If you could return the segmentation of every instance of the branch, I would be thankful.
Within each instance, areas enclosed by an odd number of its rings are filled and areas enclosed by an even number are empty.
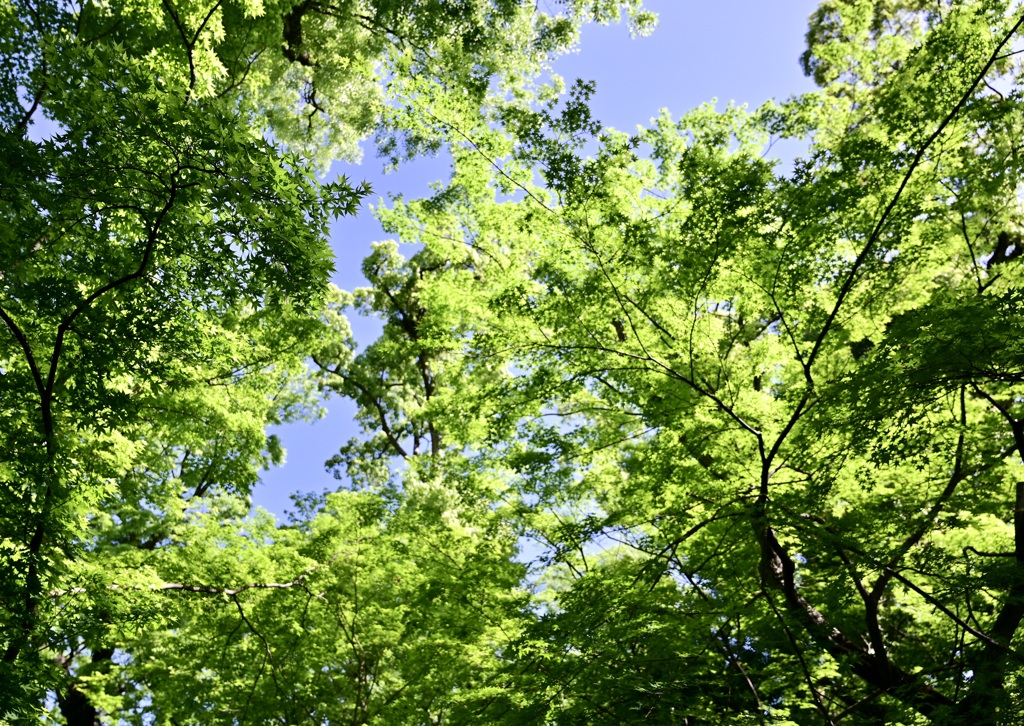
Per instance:
[[[1024,664],[1024,657],[1008,646],[996,640],[970,625],[954,613],[936,598],[894,570],[890,570],[892,577],[922,597],[930,604],[948,617],[967,632],[985,643],[987,647],[995,648],[1002,654],[1010,655],[1016,660]]]
[[[315,565],[307,569],[292,581],[283,583],[248,583],[235,588],[220,588],[211,586],[169,582],[147,585],[138,585],[122,586],[115,583],[105,586],[105,590],[117,592],[149,591],[153,592],[166,591],[178,591],[204,594],[221,595],[233,598],[249,590],[274,589],[286,589],[303,586],[304,581],[315,572],[334,563],[344,552],[338,551],[329,561]],[[64,597],[68,595],[85,594],[89,592],[89,588],[81,587],[58,590],[53,590],[49,593],[51,598]]]
[[[850,294],[860,270],[878,241],[885,226],[927,151],[968,102],[993,66],[1000,58],[1000,51],[1020,29],[1024,23],[1023,14],[998,44],[967,90],[937,127],[922,143],[915,154],[897,190],[883,211],[864,246],[858,255],[840,289],[835,304],[815,341],[805,365],[809,370],[818,356],[825,338],[830,331],[846,298]]]
[[[654,553],[639,547],[635,548],[649,555],[651,559],[640,567],[632,582],[631,587],[636,585],[649,566],[663,558],[669,565],[676,557],[676,553],[680,545],[712,523],[726,519],[741,516],[742,512],[734,512],[722,513],[727,507],[733,505],[736,501],[731,501],[723,505],[711,516],[692,526],[685,532],[666,545],[659,552]]]
[[[41,400],[45,399],[46,389],[29,342],[24,332],[4,309],[0,306],[0,317],[16,339],[23,351]],[[48,440],[52,434],[52,423],[49,419],[48,411],[44,410],[44,427],[46,431]]]
[[[182,583],[163,583],[148,585],[141,585],[123,586],[116,584],[107,585],[104,589],[115,592],[150,591],[154,592],[163,591],[178,591],[227,596],[232,597],[251,589],[287,589],[301,585],[302,579],[286,583],[249,583],[233,589]],[[53,590],[49,594],[53,599],[70,595],[85,594],[89,592],[89,588],[81,587]]]
[[[921,540],[931,527],[960,482],[966,477],[963,468],[966,421],[966,406],[965,401],[966,387],[962,386],[960,391],[961,425],[956,448],[953,471],[947,484],[926,515],[920,527],[908,537],[904,541],[883,569],[871,591],[871,602],[869,606],[876,610],[881,597],[895,567],[912,548]]]
[[[168,0],[162,0],[162,4],[170,16],[184,44],[188,61],[190,78],[188,93],[186,96],[186,103],[189,99],[197,81],[193,55],[193,46],[189,41],[187,32],[178,14]]]
[[[800,664],[803,675],[816,707],[829,726],[835,726],[835,721],[831,718],[831,714],[823,702],[815,686],[810,672],[796,639],[781,613],[776,606],[768,592],[762,586],[762,593],[770,608],[782,627],[791,645],[794,654]]]
[[[966,558],[967,552],[971,552],[977,556],[984,557],[1016,557],[1016,552],[986,552],[978,550],[972,546],[966,546],[962,550]]]
[[[41,78],[41,82],[35,93],[30,107],[24,114],[15,127],[23,132],[26,130],[31,119],[37,110],[48,87],[49,71],[44,52],[42,55],[39,67],[39,74]],[[38,10],[29,3],[25,3],[31,13],[35,30],[40,36],[44,36],[45,33]]]
[[[272,659],[272,649],[269,642],[266,638],[253,624],[246,615],[242,606],[241,602],[235,594],[230,596],[238,611],[241,619],[253,634],[255,634],[263,643],[265,650],[265,660],[264,664],[260,669],[260,675],[268,661],[271,667],[270,672],[276,690],[280,693],[281,689],[276,677],[276,666]]]
[[[972,388],[996,409],[997,409],[1009,425],[1014,438],[1015,445],[1020,458],[1024,463],[1024,420],[1019,420],[1010,415],[1010,406],[1002,403],[998,401],[976,383],[971,382]]]
[[[78,316],[90,307],[95,301],[108,292],[143,276],[149,267],[158,240],[163,221],[176,201],[178,187],[175,179],[171,184],[169,195],[164,205],[158,213],[148,234],[141,261],[135,270],[107,283],[93,292],[59,323],[45,388],[46,397],[51,397],[64,341],[66,334]]]
[[[794,563],[776,537],[770,525],[759,530],[755,521],[755,527],[765,555],[761,565],[763,586],[771,585],[782,592],[787,611],[799,621],[812,639],[837,660],[848,660],[854,673],[866,682],[900,700],[926,717],[953,704],[948,698],[915,675],[902,670],[891,662],[884,653],[874,653],[859,646],[836,627],[818,610],[805,599],[798,589]],[[893,577],[901,577],[894,572]]]
[[[339,370],[323,364],[316,356],[312,356],[314,363],[322,369],[342,379],[343,383],[350,384],[363,394],[376,409],[382,430],[390,444],[400,456],[407,459],[409,455],[404,449],[388,423],[387,413],[378,397],[371,394],[367,387],[352,377],[346,375]]]
[[[44,79],[34,95],[32,103],[30,107],[24,114],[15,127],[23,131],[27,129],[28,125],[39,106],[47,88],[46,73],[46,64],[42,63],[42,70]]]
[[[171,4],[169,0],[162,0],[162,4],[170,16],[184,44],[188,60],[190,77],[188,91],[186,95],[186,103],[190,100],[197,82],[193,52],[200,35],[215,13],[220,6],[222,0],[218,0],[211,7],[189,40],[188,34],[180,17]]]

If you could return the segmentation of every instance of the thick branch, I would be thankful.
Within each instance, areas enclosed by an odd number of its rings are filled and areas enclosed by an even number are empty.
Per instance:
[[[898,699],[927,717],[941,709],[947,708],[953,704],[948,698],[914,676],[893,665],[884,653],[877,653],[864,649],[834,626],[826,617],[803,597],[797,585],[795,564],[777,538],[773,529],[754,517],[754,528],[762,547],[763,555],[761,570],[763,584],[781,591],[787,612],[801,624],[812,639],[836,659],[849,662],[854,673],[870,685]]]

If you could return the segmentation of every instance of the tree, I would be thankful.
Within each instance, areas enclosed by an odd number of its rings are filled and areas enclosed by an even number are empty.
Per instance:
[[[221,575],[256,578],[218,584],[169,580],[191,557],[216,551],[210,522],[239,520],[260,468],[281,460],[280,444],[263,433],[267,424],[316,412],[315,385],[303,362],[322,329],[331,259],[325,236],[331,216],[353,213],[367,188],[344,180],[323,184],[314,173],[333,158],[357,156],[359,140],[375,129],[397,158],[437,143],[427,132],[404,127],[400,110],[385,111],[382,78],[409,92],[404,97],[429,109],[426,89],[464,90],[464,108],[487,106],[490,95],[516,88],[523,99],[549,56],[572,46],[580,22],[615,19],[624,8],[645,24],[638,2],[568,2],[560,14],[542,14],[521,0],[445,2],[86,2],[28,1],[0,3],[0,118],[3,123],[0,254],[0,401],[8,423],[0,437],[0,642],[0,719],[38,716],[48,689],[67,723],[94,723],[145,681],[117,681],[147,627],[167,628],[162,611],[183,594],[227,596],[262,582],[253,561]],[[237,525],[252,536],[265,525]],[[35,131],[40,115],[51,130]],[[281,548],[294,541],[283,530]]]
[[[813,16],[803,63],[820,90],[757,110],[700,108],[631,136],[602,128],[587,108],[593,85],[578,82],[564,101],[535,74],[587,18],[608,19],[633,3],[569,3],[566,16],[544,16],[520,2],[236,5],[5,5],[4,182],[2,402],[13,424],[3,433],[2,701],[14,720],[44,711],[47,690],[65,722],[300,720],[396,723],[1013,723],[1023,706],[1020,625],[1024,615],[1024,371],[1022,360],[1020,6],[998,0],[947,3],[834,1]],[[416,251],[405,259],[394,242],[378,245],[365,264],[369,290],[327,291],[326,219],[353,206],[361,189],[318,183],[311,169],[374,127],[391,160],[449,145],[453,179],[428,200],[396,201],[381,221]],[[261,466],[281,456],[263,424],[316,409],[314,386],[354,399],[367,436],[345,444],[332,461],[349,489],[303,500],[287,525],[245,515],[245,497]],[[357,355],[343,316],[348,305],[383,317],[383,336]],[[788,172],[763,155],[772,135],[808,139],[808,153]],[[50,141],[31,141],[26,128],[38,108],[59,125]],[[372,62],[380,57],[400,105],[382,108]],[[527,577],[513,558],[520,535],[538,552]]]
[[[412,482],[401,506],[368,492],[337,492],[317,504],[315,515],[289,528],[276,527],[269,516],[248,519],[243,526],[204,516],[187,544],[188,559],[167,551],[139,558],[141,563],[180,583],[205,583],[169,599],[166,592],[143,588],[106,597],[120,609],[146,613],[147,628],[134,633],[127,629],[108,643],[132,659],[82,678],[94,704],[122,720],[203,723],[246,721],[298,723],[437,723],[459,718],[466,692],[490,676],[496,664],[492,650],[514,634],[525,593],[517,587],[524,569],[509,558],[515,546],[514,533],[496,513],[460,503],[458,493],[440,482]]]
[[[1020,34],[1024,17],[1013,2],[883,3],[826,2],[812,19],[804,63],[821,90],[758,110],[698,108],[675,122],[666,114],[635,137],[601,128],[587,108],[591,86],[579,83],[561,109],[501,105],[485,120],[442,109],[429,122],[449,135],[454,162],[453,181],[431,199],[394,205],[383,218],[403,240],[423,246],[407,262],[383,247],[368,262],[376,288],[361,295],[408,337],[371,390],[342,372],[342,387],[380,421],[381,449],[407,455],[389,431],[430,440],[416,418],[429,409],[448,446],[506,485],[521,529],[545,548],[543,586],[522,635],[501,650],[504,672],[479,693],[477,720],[496,723],[749,722],[812,723],[1013,723],[1022,707],[1024,588],[1024,434],[1021,295]],[[431,380],[447,381],[428,403],[390,393],[391,380],[411,380],[428,349]],[[762,153],[771,134],[810,139],[807,153],[788,174]]]

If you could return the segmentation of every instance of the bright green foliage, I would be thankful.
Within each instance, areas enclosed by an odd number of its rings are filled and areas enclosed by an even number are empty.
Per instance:
[[[546,58],[573,42],[578,22],[631,12],[637,31],[650,22],[634,2],[572,2],[556,17],[511,0],[453,3],[215,5],[4,6],[4,178],[2,395],[11,426],[3,431],[3,705],[39,711],[48,688],[64,721],[444,723],[1013,723],[1019,720],[1024,642],[1024,312],[1020,7],[996,0],[947,3],[828,1],[812,19],[804,62],[820,90],[754,111],[700,107],[675,121],[667,112],[635,136],[602,129],[587,108],[592,86],[579,82],[559,106],[558,85],[539,75]],[[414,253],[380,242],[366,261],[367,290],[329,291],[324,229],[330,214],[350,211],[364,189],[318,184],[309,167],[346,152],[376,121],[384,155],[392,158],[449,145],[453,179],[426,201],[397,200],[380,219]],[[264,424],[314,412],[313,386],[354,399],[366,435],[344,444],[331,463],[353,490],[304,498],[289,525],[243,514],[258,468],[281,458]],[[383,318],[383,336],[357,354],[344,314],[348,306]],[[807,138],[809,151],[788,172],[764,155],[771,136]],[[50,142],[28,140],[25,96],[62,125]],[[383,111],[375,73],[389,74],[396,104]],[[518,537],[533,563],[514,563]]]
[[[142,555],[135,567],[162,576],[141,589],[118,597],[120,607],[141,613],[161,605],[158,614],[148,613],[149,627],[139,635],[131,627],[109,634],[107,642],[132,656],[130,660],[85,683],[91,693],[124,694],[92,700],[133,723],[145,715],[169,722],[216,723],[253,720],[292,723],[437,723],[462,710],[466,692],[487,677],[494,666],[493,649],[514,634],[507,631],[524,599],[516,590],[523,568],[510,562],[515,536],[494,512],[464,506],[456,493],[439,482],[410,484],[405,503],[393,508],[375,494],[337,493],[318,503],[316,514],[280,529],[267,517],[248,519],[243,528],[219,523],[212,515],[197,516],[189,540],[180,547]],[[192,592],[177,592],[171,600],[159,590],[167,581],[206,584]],[[257,582],[239,589],[233,583]]]
[[[451,183],[429,200],[398,204],[382,218],[405,241],[423,245],[407,262],[382,245],[367,263],[375,289],[361,295],[390,322],[373,364],[379,389],[338,387],[413,438],[424,407],[473,465],[506,484],[522,530],[543,548],[535,618],[501,654],[507,666],[481,703],[484,722],[609,724],[646,720],[673,723],[1013,723],[1024,707],[1019,690],[1024,598],[1024,401],[1021,190],[1020,10],[998,2],[914,3],[829,2],[813,19],[806,62],[821,90],[756,112],[699,108],[675,122],[666,114],[636,136],[601,130],[587,109],[588,85],[577,85],[562,109],[532,110],[511,99],[486,125],[450,106],[432,122],[449,132],[455,166]],[[788,174],[762,154],[770,135],[812,136],[810,149]],[[410,400],[390,391],[393,377],[408,392],[420,351],[428,355],[439,392]],[[586,159],[580,150],[596,138],[599,150]],[[365,462],[351,447],[339,460]],[[460,405],[432,404],[450,394]]]
[[[581,21],[612,20],[627,10],[640,30],[649,20],[636,2],[568,2],[559,14],[545,15],[523,0],[322,3],[266,0],[83,2],[3,0],[0,4],[0,261],[0,404],[5,422],[0,440],[0,720],[37,719],[49,691],[63,720],[77,724],[160,708],[183,708],[188,679],[220,666],[195,664],[205,650],[185,650],[190,638],[226,648],[234,638],[259,638],[256,627],[240,637],[228,615],[217,608],[190,622],[183,614],[200,592],[238,590],[318,564],[331,607],[345,607],[351,581],[387,577],[374,569],[399,547],[389,518],[408,505],[429,520],[431,508],[389,498],[378,513],[355,516],[339,502],[303,518],[310,529],[274,531],[266,521],[243,522],[260,468],[282,460],[280,444],[265,434],[266,425],[317,413],[316,386],[304,363],[317,346],[343,358],[350,342],[329,298],[327,280],[333,265],[326,238],[331,217],[354,212],[367,187],[319,181],[315,173],[333,159],[358,157],[358,141],[375,129],[396,145],[407,130],[384,114],[383,78],[399,87],[409,79],[465,95],[478,116],[496,88],[524,87],[543,70],[548,57],[573,45]],[[473,525],[489,532],[458,550],[512,600],[517,568],[508,564],[509,542],[499,523]],[[331,569],[313,523],[327,531],[330,518],[374,533],[367,557],[347,570]],[[472,653],[494,640],[485,625],[454,639],[471,650],[433,690],[409,688],[402,699],[452,698],[451,689],[472,681]],[[239,676],[226,677],[222,705],[196,701],[187,718],[219,720],[207,709],[244,708]],[[259,591],[250,605],[266,620],[300,596]],[[418,672],[381,655],[381,678],[393,685]],[[410,582],[444,583],[444,572],[417,560]],[[279,666],[288,647],[283,623],[267,658]],[[383,623],[406,607],[385,599],[376,603]],[[379,652],[394,648],[400,628],[380,635]],[[375,705],[367,698],[359,708],[397,708],[401,699]],[[416,143],[436,143],[418,129],[408,129]],[[341,648],[340,630],[322,648]],[[350,546],[344,532],[322,536]],[[268,705],[286,692],[258,696]],[[423,641],[446,648],[435,632]],[[148,665],[131,651],[148,648]],[[479,519],[492,510],[477,501]],[[367,720],[369,710],[344,716]],[[506,604],[497,598],[495,623]]]
[[[17,688],[27,672],[45,673],[38,636],[58,617],[45,594],[57,580],[76,571],[88,528],[98,526],[97,514],[114,515],[117,532],[101,535],[120,541],[154,527],[150,517],[175,516],[185,493],[201,495],[212,485],[245,495],[269,456],[263,426],[303,401],[288,393],[302,364],[297,342],[308,336],[313,321],[300,311],[316,303],[332,264],[324,238],[329,216],[352,209],[361,192],[344,184],[321,186],[296,157],[284,156],[222,104],[207,108],[153,88],[140,74],[112,63],[108,70],[123,86],[98,73],[75,90],[74,112],[101,121],[85,125],[68,114],[57,117],[69,130],[39,144],[28,141],[14,124],[4,135],[3,256],[3,401],[11,425],[4,430],[3,533],[5,544],[3,629],[7,667],[0,682]]]

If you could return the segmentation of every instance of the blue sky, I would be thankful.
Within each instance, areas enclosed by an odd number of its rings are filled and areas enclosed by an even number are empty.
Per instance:
[[[555,70],[570,83],[577,77],[598,83],[591,109],[604,126],[627,130],[646,124],[665,107],[677,116],[696,106],[717,98],[720,108],[731,101],[756,107],[770,98],[781,99],[813,88],[797,62],[804,46],[807,19],[818,3],[811,0],[647,0],[646,6],[660,15],[659,28],[648,38],[631,39],[625,25],[584,28],[580,50],[555,62]],[[275,428],[288,451],[286,465],[263,473],[263,482],[253,493],[254,503],[280,516],[290,506],[289,495],[297,491],[318,491],[339,486],[322,464],[358,431],[351,420],[355,408],[349,402],[334,397],[327,402],[328,416],[314,423],[301,423]],[[385,176],[382,172],[383,162],[374,156],[372,145],[366,145],[366,157],[360,165],[337,165],[332,169],[355,180],[367,179],[373,186],[372,206],[394,193],[413,199],[429,194],[429,183],[446,179],[449,169],[443,159],[421,159]],[[387,238],[366,205],[357,217],[337,221],[332,232],[332,245],[337,256],[334,283],[347,290],[366,284],[359,267],[372,242]],[[357,340],[366,345],[379,328],[372,321],[351,320]],[[772,150],[782,156],[796,151],[777,148]]]

